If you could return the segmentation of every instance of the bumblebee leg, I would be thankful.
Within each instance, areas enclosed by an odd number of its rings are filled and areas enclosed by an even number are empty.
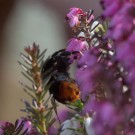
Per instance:
[[[53,107],[55,113],[57,117],[60,124],[61,124],[61,122],[57,112],[57,105],[55,100],[52,96],[51,101],[51,103]]]

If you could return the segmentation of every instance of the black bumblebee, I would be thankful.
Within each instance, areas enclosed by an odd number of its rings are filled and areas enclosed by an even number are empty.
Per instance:
[[[43,81],[48,77],[50,77],[47,83],[47,85],[51,86],[49,88],[50,95],[51,94],[52,94],[54,99],[62,103],[66,103],[66,101],[73,102],[74,102],[79,99],[80,99],[80,91],[74,79],[72,79],[69,75],[68,71],[71,63],[70,61],[70,57],[79,52],[73,52],[65,51],[65,49],[63,49],[56,52],[44,62],[41,73]]]

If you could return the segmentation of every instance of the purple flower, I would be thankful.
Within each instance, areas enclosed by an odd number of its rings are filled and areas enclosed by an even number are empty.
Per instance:
[[[63,122],[68,119],[72,117],[70,116],[74,116],[72,115],[74,114],[67,109],[61,109],[59,113],[58,112],[58,116],[61,122]]]
[[[26,133],[24,134],[29,135],[39,135],[39,133],[36,128],[32,125],[31,121],[30,121],[25,118],[21,118],[17,120],[16,123],[17,125],[16,126],[13,124],[9,122],[0,122],[0,128],[1,126],[0,130],[0,134],[3,135],[8,131],[11,133],[12,131],[13,134],[17,132],[20,132],[20,134],[25,132],[26,130]]]
[[[95,43],[88,40],[84,43],[85,34],[79,38],[74,38],[69,41],[66,51],[78,51],[82,53],[82,55],[78,54],[75,56],[79,58],[77,62],[76,83],[77,82],[81,92],[81,98],[84,102],[84,107],[81,114],[85,115],[86,113],[93,114],[94,111],[93,122],[94,129],[96,135],[109,135],[124,134],[128,135],[133,134],[135,130],[134,126],[135,124],[135,119],[133,123],[132,120],[135,113],[135,106],[134,108],[135,100],[135,39],[135,5],[135,1],[131,0],[102,0],[102,4],[104,9],[103,14],[104,19],[108,19],[110,21],[108,30],[106,33],[105,37],[101,35],[101,37],[95,37],[99,43],[95,47]],[[94,16],[88,16],[88,12],[85,13],[85,15],[77,13],[77,9],[74,9],[69,15],[69,19],[72,15],[77,17],[76,21],[73,20],[74,24],[72,25],[75,26],[80,23],[79,27],[80,26],[84,27],[84,22],[89,23],[93,20]],[[99,31],[91,32],[92,36],[98,34]],[[86,43],[90,41],[91,46],[87,47]],[[82,28],[76,27],[80,30]]]
[[[19,120],[18,118],[18,122],[17,129],[19,127],[22,122],[24,124],[23,129],[24,131],[28,129],[28,133],[31,129],[32,125],[31,121],[28,120],[24,118],[20,118]]]
[[[84,107],[82,111],[83,116],[84,115],[88,113],[89,114],[91,114],[96,110],[97,106],[97,102],[95,96],[94,92],[93,94],[89,94],[89,100],[88,98],[84,105]]]
[[[94,15],[92,13],[87,20],[88,23],[91,23],[94,19]]]
[[[102,102],[97,104],[97,107],[96,114],[95,114],[93,119],[94,119],[93,127],[96,129],[95,132],[96,135],[115,135],[115,130],[113,129],[117,128],[117,125],[121,123],[123,116],[123,115],[119,113],[113,104],[107,101],[108,102]]]
[[[119,11],[123,3],[123,1],[117,0],[112,0],[114,1],[110,0],[101,0],[101,4],[104,10],[103,15],[103,17],[107,18],[105,17],[111,17],[115,15],[117,11]]]
[[[58,129],[52,125],[51,125],[48,130],[48,135],[57,135],[58,133]]]
[[[75,53],[75,54],[71,56],[71,61],[74,61],[74,58],[80,58],[83,53],[87,50],[88,46],[87,42],[81,39],[73,38],[68,41],[68,45],[66,49],[66,51],[72,52],[76,51],[74,52],[78,52],[79,53]]]
[[[96,114],[93,119],[94,123],[95,134],[98,135],[115,135],[115,130],[124,123],[125,128],[127,122],[128,124],[130,115],[134,112],[134,108],[133,105],[129,105],[128,100],[131,96],[126,93],[122,93],[123,82],[116,79],[118,79],[116,75],[120,73],[116,65],[112,62],[110,66],[109,67],[107,62],[106,64],[106,59],[103,59],[101,63],[97,61],[99,52],[97,47],[96,46],[97,49],[93,49],[86,51],[82,57],[78,60],[78,67],[76,76],[76,80],[80,88],[81,92],[81,97],[84,102],[84,106],[83,111],[82,109],[83,114],[89,113],[90,115],[93,111]],[[129,40],[132,41],[133,44],[133,40]],[[126,118],[126,123],[125,121]]]
[[[23,131],[27,130],[26,135],[39,135],[39,133],[35,127],[33,125],[31,121],[26,118],[22,118],[18,119],[17,129],[19,127],[22,122],[24,126],[23,127],[22,131]]]
[[[93,84],[92,80],[91,82],[92,77],[91,73],[88,73],[92,71],[93,70],[86,69],[80,68],[82,69],[78,69],[76,75],[76,80],[80,88],[81,92],[81,98],[84,102],[89,96],[90,92],[92,92]]]
[[[4,135],[5,132],[4,131],[5,128],[14,128],[14,125],[12,123],[8,122],[0,122],[0,135]]]
[[[132,33],[134,29],[134,21],[135,15],[132,13],[135,12],[135,5],[131,4],[132,3],[128,3],[126,4],[122,7],[112,19],[110,23],[109,29],[110,28],[107,34],[107,36],[115,41],[120,41],[118,42],[126,40],[131,33],[132,35]]]
[[[82,52],[86,50],[87,50],[88,46],[88,43],[82,39],[73,38],[68,41],[68,45],[66,49],[66,51],[71,51],[69,52],[76,51],[82,51]]]
[[[117,48],[117,50],[116,59],[120,61],[122,65],[123,63],[124,67],[129,69],[130,67],[134,66],[135,62],[135,56],[134,58],[135,50],[135,46],[130,45],[129,42],[124,42],[126,43],[120,44],[119,45]]]
[[[95,56],[91,54],[89,50],[87,52],[86,50],[83,56],[82,56],[80,60],[78,60],[78,66],[79,68],[77,69],[76,76],[76,80],[80,88],[81,92],[81,97],[83,101],[85,101],[89,95],[93,88],[94,82],[93,80],[95,79],[94,77],[96,70],[94,71],[93,69],[96,65],[97,61],[96,57],[93,57]]]
[[[70,27],[73,27],[79,24],[79,19],[80,15],[84,15],[85,14],[81,9],[74,7],[75,8],[71,8],[69,13],[66,15],[66,19],[70,21],[69,22]]]

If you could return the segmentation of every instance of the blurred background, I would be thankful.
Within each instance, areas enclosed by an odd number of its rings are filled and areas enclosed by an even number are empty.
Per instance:
[[[72,37],[72,33],[68,25],[64,20],[65,15],[69,12],[69,8],[74,7],[78,7],[86,11],[90,9],[94,9],[94,15],[97,16],[101,14],[101,8],[99,4],[99,0],[0,0],[0,121],[5,121],[7,120],[13,122],[22,115],[25,113],[20,112],[20,109],[24,108],[24,106],[20,99],[25,98],[23,99],[28,99],[28,97],[22,89],[18,81],[24,81],[27,83],[22,74],[20,73],[21,69],[17,62],[20,58],[20,52],[23,52],[24,47],[30,45],[34,42],[40,46],[41,50],[47,48],[48,50],[46,54],[46,57],[55,51],[65,47],[67,43],[68,39]]]

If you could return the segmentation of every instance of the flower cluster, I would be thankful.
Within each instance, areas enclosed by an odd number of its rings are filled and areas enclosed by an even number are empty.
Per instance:
[[[15,123],[15,124],[8,122],[0,122],[0,128],[1,126],[0,133],[1,135],[10,134],[8,133],[13,134],[17,134],[28,135],[32,135],[30,134],[35,135],[39,135],[39,132],[35,129],[37,128],[34,128],[30,120],[29,120],[25,118],[22,118],[18,119]]]
[[[108,28],[106,29],[104,25],[98,24],[95,28],[91,30],[92,25],[94,24],[94,20],[91,21],[90,25],[83,25],[83,30],[81,29],[82,34],[78,34],[74,40],[81,40],[81,44],[76,42],[73,44],[68,43],[67,50],[72,51],[77,48],[81,55],[77,59],[77,63],[76,80],[80,88],[81,92],[81,98],[84,103],[84,107],[82,111],[82,115],[88,114],[92,115],[93,121],[93,127],[96,135],[113,135],[134,134],[135,130],[134,125],[134,117],[135,109],[134,105],[135,93],[134,91],[135,87],[134,83],[135,78],[134,65],[135,61],[134,54],[135,54],[134,49],[135,38],[134,29],[134,21],[135,17],[134,15],[135,9],[135,5],[134,1],[127,1],[129,0],[121,1],[117,0],[113,1],[102,0],[101,3],[104,10],[102,15],[103,21],[108,19]],[[80,25],[75,26],[75,32],[80,32]],[[79,24],[83,24],[83,20],[81,17]],[[93,40],[96,40],[96,44],[93,44]],[[85,16],[87,16],[88,12],[85,12]],[[87,26],[89,26],[89,30],[87,30]],[[69,50],[70,46],[73,49]]]
[[[115,9],[113,9],[113,12],[110,17],[109,9],[114,5],[114,2],[109,1],[110,4],[109,5],[107,4],[108,2],[104,0],[102,2],[102,3],[105,8],[103,9],[105,9],[103,13],[105,19],[110,19],[108,31],[106,35],[106,37],[111,39],[115,48],[115,52],[114,59],[118,63],[120,68],[121,74],[120,82],[122,83],[123,90],[126,95],[124,95],[124,97],[121,96],[123,99],[121,111],[122,111],[121,117],[122,115],[121,121],[122,119],[123,134],[134,134],[135,131],[134,126],[134,115],[135,109],[134,105],[135,101],[134,102],[135,96],[135,86],[133,82],[134,82],[135,78],[135,67],[134,65],[135,61],[134,57],[135,51],[135,45],[134,47],[135,41],[135,35],[134,31],[135,25],[134,21],[135,17],[135,1],[130,0],[118,1],[115,3],[115,7],[119,7]],[[126,123],[125,121],[126,118]]]
[[[92,15],[92,11],[89,11],[89,14],[82,11],[82,9],[74,7],[75,8],[71,8],[70,11],[66,16],[66,20],[70,21],[69,22],[70,27],[78,27],[82,28],[80,27],[84,28],[81,26],[86,25],[90,23],[91,23],[91,22],[94,18],[93,13]]]

